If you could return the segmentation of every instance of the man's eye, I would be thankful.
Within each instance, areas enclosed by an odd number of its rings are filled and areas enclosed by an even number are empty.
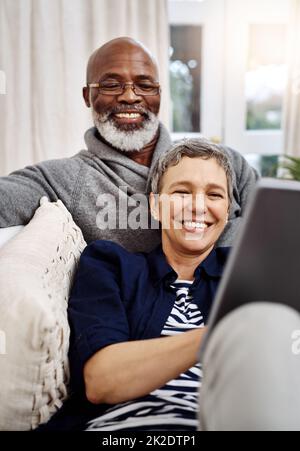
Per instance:
[[[112,83],[102,83],[100,86],[101,88],[106,89],[118,89],[120,86],[120,84],[115,82],[110,82]]]
[[[145,91],[149,90],[150,91],[156,87],[151,84],[145,83],[139,83],[135,85],[140,89]]]

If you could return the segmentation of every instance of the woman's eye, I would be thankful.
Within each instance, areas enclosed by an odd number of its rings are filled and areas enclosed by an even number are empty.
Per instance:
[[[190,193],[183,191],[177,191],[172,194],[184,196],[186,195],[189,195]]]
[[[208,195],[213,198],[223,198],[223,195],[219,193],[209,193]]]

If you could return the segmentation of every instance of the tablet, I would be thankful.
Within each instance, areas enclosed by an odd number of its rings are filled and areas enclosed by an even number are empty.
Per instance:
[[[257,184],[245,213],[244,221],[228,260],[213,305],[208,322],[208,329],[204,345],[212,330],[223,317],[236,308],[248,303],[262,301],[289,305],[300,312],[300,182],[271,179],[263,179]]]

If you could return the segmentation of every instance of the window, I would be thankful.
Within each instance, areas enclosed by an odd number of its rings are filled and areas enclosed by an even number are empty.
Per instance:
[[[283,153],[283,132],[282,127],[283,97],[287,79],[286,68],[287,35],[291,0],[169,0],[169,16],[171,43],[170,68],[171,85],[172,121],[173,138],[178,139],[200,133],[216,142],[221,142],[245,154],[258,154],[264,156],[271,156]]]
[[[177,25],[172,25],[171,30],[170,65],[170,76],[172,115],[172,130],[175,132],[200,132],[200,102],[201,52],[201,26]]]
[[[210,138],[220,140],[222,135],[223,95],[223,81],[222,76],[224,29],[224,0],[169,0],[169,15],[171,47],[170,52],[170,76],[172,113],[171,126],[173,139],[180,139],[187,136],[199,136],[200,133]]]
[[[287,66],[285,62],[286,36],[286,26],[279,24],[257,24],[250,25],[249,34],[249,42],[248,65],[246,76],[246,89],[247,109],[246,126],[247,130],[277,130],[281,129],[282,119],[282,111],[284,90],[287,82]]]
[[[244,154],[277,155],[282,153],[284,140],[283,131],[281,127],[282,117],[283,94],[285,89],[285,65],[287,58],[287,34],[290,10],[290,0],[246,0],[242,2],[238,0],[226,0],[227,7],[226,22],[226,46],[224,96],[224,141],[227,145],[236,149]]]

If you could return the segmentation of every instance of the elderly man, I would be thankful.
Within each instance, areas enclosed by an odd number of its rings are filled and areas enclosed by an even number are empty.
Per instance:
[[[26,224],[32,217],[41,197],[46,195],[51,201],[62,200],[81,229],[87,242],[99,239],[109,239],[123,246],[130,251],[151,251],[158,243],[160,239],[159,231],[142,227],[133,230],[120,222],[121,217],[128,216],[132,208],[137,207],[131,199],[135,193],[149,193],[152,170],[158,158],[170,148],[171,141],[168,132],[158,119],[160,103],[160,91],[157,65],[148,50],[138,42],[124,37],[110,41],[94,52],[89,60],[87,70],[87,86],[83,88],[83,94],[86,105],[91,108],[95,126],[86,132],[85,137],[87,148],[71,158],[47,161],[20,170],[0,179],[0,227]],[[227,148],[235,173],[233,182],[234,196],[229,223],[220,241],[221,245],[230,245],[238,225],[250,191],[257,177],[254,171],[237,152]],[[111,195],[116,201],[116,225],[111,228],[102,222],[101,209],[105,204],[101,195]],[[147,204],[141,207],[141,214],[147,214]],[[124,208],[125,202],[128,207],[127,214]]]

